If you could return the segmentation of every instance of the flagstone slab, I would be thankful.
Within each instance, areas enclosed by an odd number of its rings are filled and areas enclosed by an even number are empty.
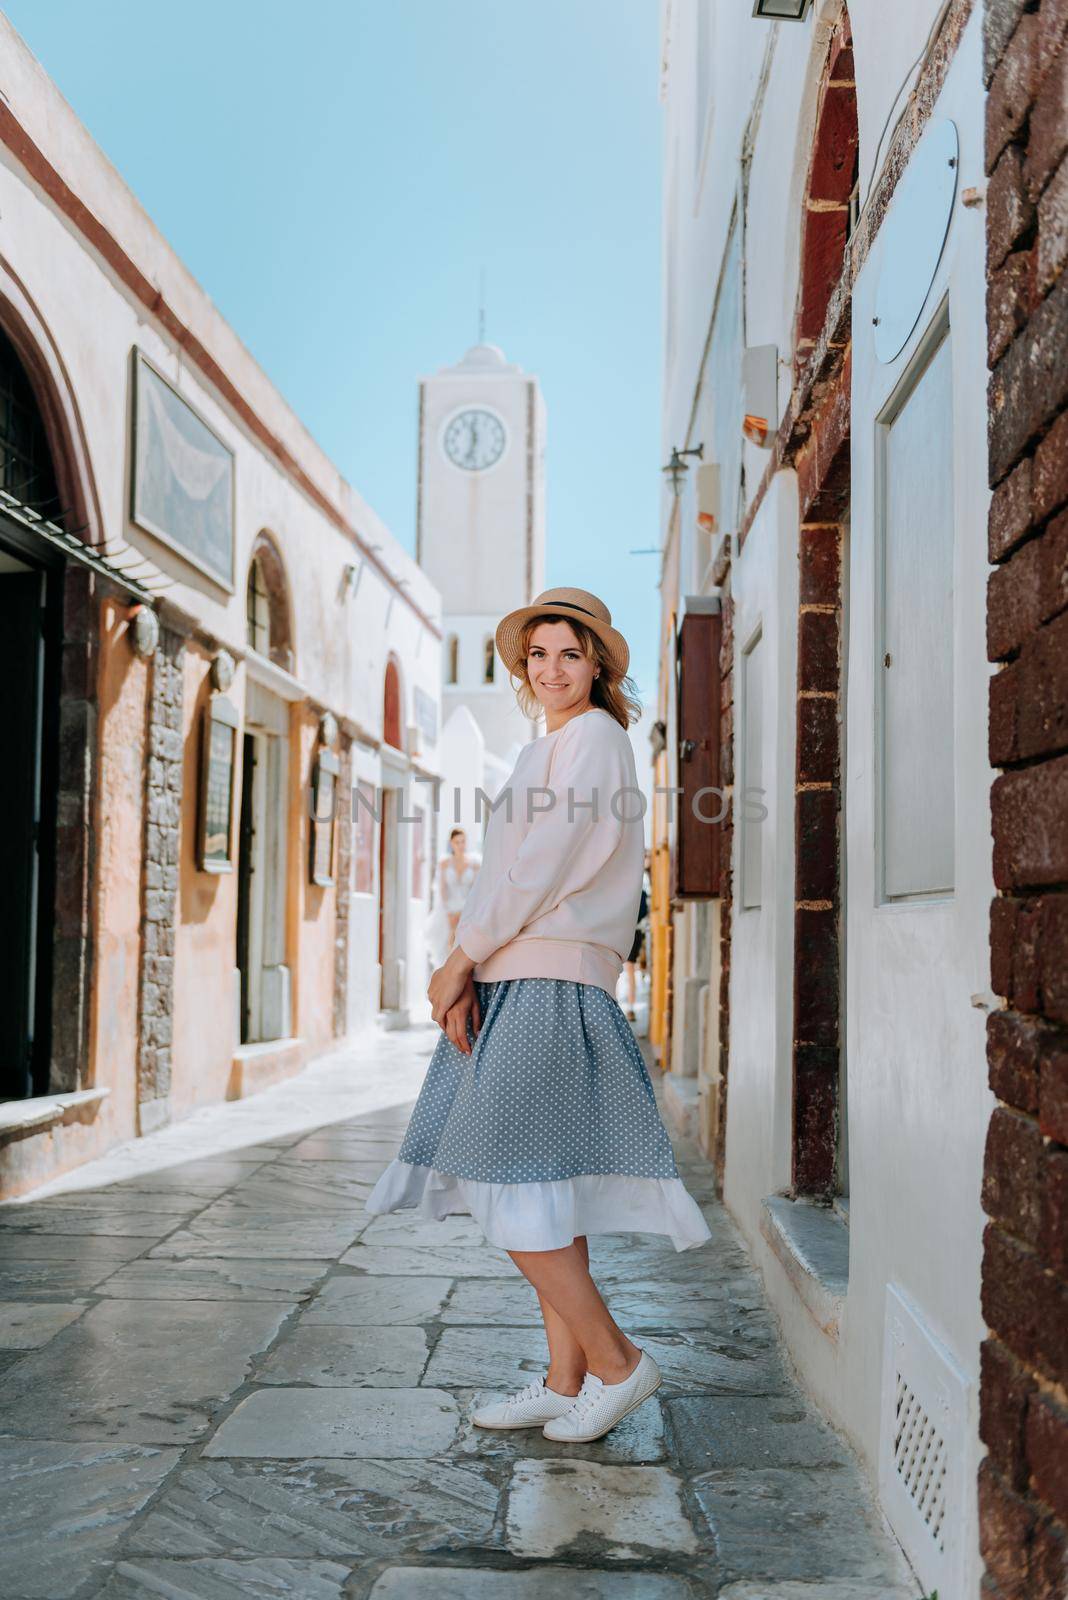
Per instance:
[[[310,1208],[318,1213],[339,1212],[360,1222],[363,1218],[363,1204],[382,1169],[378,1164],[339,1162],[292,1163],[286,1160],[273,1163],[268,1172],[260,1171],[228,1191],[228,1197],[236,1205],[247,1206],[257,1210],[291,1212]]]
[[[523,1278],[517,1276],[511,1279],[474,1279],[458,1281],[441,1316],[442,1322],[469,1325],[542,1326],[540,1307],[534,1288]]]
[[[207,1457],[284,1459],[361,1457],[396,1458],[425,1457],[446,1452],[455,1439],[460,1416],[454,1398],[442,1391],[428,1388],[334,1390],[309,1388],[262,1389],[245,1398],[222,1424],[203,1452]]]
[[[331,1276],[301,1318],[301,1325],[379,1326],[392,1327],[417,1325],[436,1319],[445,1303],[453,1282],[452,1278],[367,1276],[348,1273]]]
[[[517,1571],[489,1570],[485,1568],[420,1568],[390,1567],[377,1578],[368,1600],[696,1600],[696,1592],[684,1577],[652,1573],[626,1573],[561,1566]]]
[[[27,1354],[5,1377],[2,1427],[6,1433],[33,1438],[167,1444],[193,1442],[207,1431],[213,1411],[246,1380],[253,1358],[271,1344],[293,1304],[144,1300],[103,1300],[76,1322],[61,1331],[43,1348]]]
[[[548,1349],[544,1328],[478,1328],[446,1327],[440,1335],[423,1378],[428,1387],[467,1387],[511,1391],[528,1383],[547,1369]]]
[[[519,1277],[518,1270],[507,1253],[492,1246],[483,1246],[481,1250],[452,1246],[437,1248],[395,1245],[373,1246],[360,1242],[341,1258],[342,1264],[357,1268],[368,1274],[391,1275],[449,1275],[453,1277],[506,1277],[511,1273]]]
[[[366,1386],[400,1388],[418,1385],[429,1355],[427,1335],[421,1327],[370,1327],[310,1326],[300,1323],[257,1369],[256,1382],[287,1385],[303,1383],[327,1387]]]
[[[21,1207],[0,1215],[0,1237],[16,1234],[38,1237],[49,1234],[88,1237],[135,1237],[156,1242],[180,1225],[184,1215],[195,1212],[196,1203],[186,1199],[182,1212],[146,1210],[141,1206],[93,1209],[86,1206],[73,1206],[65,1208]]]
[[[21,1600],[67,1600],[109,1558],[131,1522],[181,1458],[178,1450],[116,1445],[0,1440],[0,1478],[4,1482],[0,1503],[0,1545],[3,1551],[3,1593]]]
[[[10,1264],[17,1266],[24,1262],[57,1262],[64,1263],[101,1262],[119,1264],[140,1255],[155,1242],[151,1237],[86,1237],[6,1231],[0,1234],[0,1271]]]
[[[900,1580],[906,1573],[900,1555],[879,1526],[854,1470],[793,1467],[752,1470],[733,1468],[707,1473],[693,1481],[692,1491],[705,1516],[719,1562],[727,1577],[805,1580],[815,1584],[834,1579],[861,1580],[871,1585]]]
[[[673,1439],[683,1470],[695,1475],[719,1468],[812,1467],[852,1466],[851,1458],[835,1431],[796,1394],[775,1397],[697,1396],[670,1398],[664,1402],[672,1427]]]
[[[730,1584],[719,1592],[718,1600],[919,1600],[919,1586],[906,1579],[896,1582],[887,1579],[882,1581],[877,1596],[873,1596],[870,1584],[847,1581],[820,1581],[817,1588],[808,1582],[744,1581]]]
[[[743,1319],[757,1319],[769,1338],[775,1338],[774,1327],[758,1284],[739,1286],[736,1280],[696,1275],[690,1283],[640,1282],[605,1286],[604,1297],[620,1326],[631,1332],[643,1328],[671,1331],[723,1325],[728,1327]]]
[[[95,1291],[121,1265],[118,1261],[91,1257],[81,1261],[31,1261],[13,1262],[0,1269],[0,1301],[68,1299]],[[141,1248],[146,1248],[153,1240],[141,1240]]]
[[[294,1219],[229,1208],[223,1216],[217,1210],[213,1217],[201,1216],[187,1227],[174,1231],[150,1252],[150,1258],[175,1257],[249,1257],[259,1259],[267,1257],[333,1260],[352,1245],[360,1229],[354,1220],[340,1213]]]
[[[664,1467],[599,1464],[559,1459],[547,1461],[528,1460],[517,1463],[512,1472],[506,1523],[506,1543],[514,1554],[530,1559],[550,1559],[565,1552],[576,1556],[587,1552],[604,1560],[636,1560],[697,1553],[698,1542],[685,1511],[680,1480]]]
[[[190,1556],[231,1555],[391,1558],[405,1552],[463,1549],[490,1541],[499,1499],[498,1486],[488,1469],[475,1462],[313,1459],[298,1463],[268,1460],[255,1462],[202,1459],[179,1472],[128,1541],[130,1554]]]
[[[353,1160],[366,1162],[379,1161],[384,1165],[396,1156],[402,1141],[400,1136],[389,1135],[377,1138],[370,1135],[332,1135],[316,1135],[291,1147],[288,1153],[290,1159],[305,1161],[324,1160],[330,1162]]]
[[[326,1561],[307,1561],[261,1558],[242,1561],[223,1559],[193,1560],[124,1560],[118,1564],[99,1594],[99,1600],[148,1600],[155,1595],[170,1600],[233,1600],[236,1595],[245,1600],[339,1600],[351,1571],[350,1565]]]
[[[370,1246],[383,1246],[397,1244],[409,1246],[452,1247],[482,1247],[486,1243],[481,1227],[472,1217],[462,1214],[448,1216],[441,1219],[419,1220],[410,1210],[395,1213],[372,1217],[361,1234],[361,1243]]]
[[[14,1351],[28,1351],[44,1345],[63,1328],[80,1317],[88,1305],[89,1301],[77,1300],[64,1304],[41,1302],[0,1302],[0,1349]]]
[[[133,1262],[113,1273],[98,1292],[115,1299],[250,1301],[290,1304],[307,1296],[329,1268],[326,1260],[286,1260],[267,1257],[261,1260],[240,1258],[174,1260],[159,1258]]]

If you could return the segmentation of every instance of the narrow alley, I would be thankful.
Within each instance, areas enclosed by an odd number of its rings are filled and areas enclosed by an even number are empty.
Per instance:
[[[366,1218],[361,1203],[380,1168],[395,1151],[437,1031],[424,1024],[333,1055],[257,1098],[207,1110],[55,1181],[29,1201],[0,1207],[0,1333],[6,1400],[0,1449],[7,1486],[2,1523],[6,1600],[265,1597],[484,1600],[579,1596],[587,1600],[913,1600],[920,1593],[881,1526],[851,1455],[794,1386],[755,1273],[712,1189],[711,1170],[694,1146],[677,1145],[680,1168],[715,1230],[711,1245],[678,1254],[661,1238],[600,1236],[591,1242],[595,1272],[621,1325],[651,1350],[665,1375],[661,1391],[597,1444],[566,1448],[527,1433],[480,1433],[465,1420],[477,1396],[512,1388],[544,1369],[545,1349],[533,1291],[467,1216],[425,1225],[400,1215]]]

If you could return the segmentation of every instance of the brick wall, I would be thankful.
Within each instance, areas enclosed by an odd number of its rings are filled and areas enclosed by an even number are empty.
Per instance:
[[[989,1450],[980,1472],[980,1542],[986,1569],[983,1594],[1003,1600],[1062,1600],[1068,1589],[1068,928],[1068,274],[1068,2],[1060,0],[988,0],[984,20],[984,75],[989,88],[986,120],[990,472],[988,655],[999,666],[990,689],[989,751],[998,773],[990,795],[996,898],[991,907],[991,983],[1003,1003],[988,1019],[989,1084],[998,1099],[987,1137],[983,1191],[987,1225],[983,1269],[983,1314],[990,1330],[982,1351],[980,1433]]]

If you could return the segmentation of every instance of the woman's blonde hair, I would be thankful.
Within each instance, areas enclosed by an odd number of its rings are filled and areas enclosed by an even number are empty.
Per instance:
[[[641,718],[643,708],[631,678],[618,672],[609,659],[606,648],[598,634],[573,617],[562,614],[536,616],[523,625],[520,635],[521,657],[511,676],[520,710],[533,721],[545,713],[530,683],[526,662],[533,632],[544,622],[565,621],[573,632],[584,655],[601,669],[591,684],[590,703],[607,711],[625,729]]]

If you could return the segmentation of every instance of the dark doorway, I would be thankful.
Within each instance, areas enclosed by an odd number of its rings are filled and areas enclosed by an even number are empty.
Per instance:
[[[55,775],[57,644],[54,619],[60,573],[47,573],[9,551],[0,539],[0,672],[5,688],[5,780],[0,786],[0,874],[6,890],[0,902],[0,1100],[48,1094],[51,1047],[51,1010],[55,843]]]
[[[238,849],[237,962],[240,975],[240,1043],[247,1043],[251,1036],[250,988],[251,956],[251,899],[255,837],[253,792],[256,760],[256,741],[254,735],[245,733],[242,743],[242,778]]]

